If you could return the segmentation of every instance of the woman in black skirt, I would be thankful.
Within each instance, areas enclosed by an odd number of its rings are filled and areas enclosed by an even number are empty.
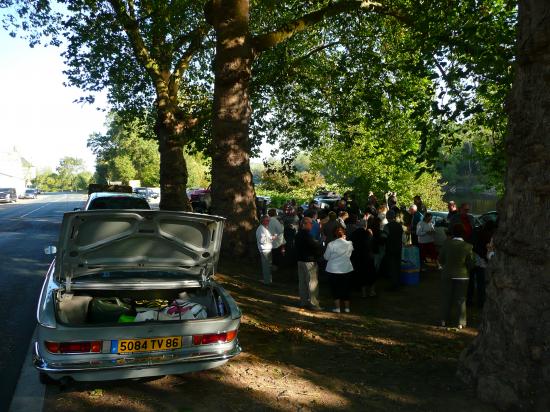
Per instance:
[[[335,230],[335,240],[329,243],[325,252],[324,257],[327,262],[326,271],[329,278],[329,282],[335,305],[332,311],[336,313],[340,313],[340,301],[344,300],[344,312],[350,313],[350,298],[351,280],[353,268],[350,258],[353,250],[352,242],[346,240],[345,229],[338,227]]]

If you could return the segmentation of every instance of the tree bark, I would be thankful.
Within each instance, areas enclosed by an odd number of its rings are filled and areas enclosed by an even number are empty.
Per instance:
[[[177,109],[169,110],[158,109],[158,111],[155,129],[159,144],[160,162],[160,175],[161,197],[159,207],[163,210],[180,210],[191,211],[192,209],[188,198],[186,194],[186,189],[188,177],[188,173],[185,160],[183,155],[185,126],[183,120],[177,120]]]
[[[253,230],[258,224],[256,215],[255,194],[250,166],[250,144],[248,136],[251,111],[248,90],[253,58],[248,26],[249,22],[249,0],[212,0],[209,5],[206,14],[208,21],[214,26],[217,35],[214,67],[215,77],[215,86],[213,108],[212,173],[212,213],[227,217],[222,252],[242,257],[254,250]]]
[[[550,187],[548,167],[550,163],[550,51],[550,2],[546,0],[520,0],[519,5],[519,17],[515,79],[507,107],[509,124],[506,146],[508,161],[505,196],[499,208],[499,226],[495,239],[497,251],[488,271],[489,282],[487,299],[479,334],[472,344],[462,353],[459,369],[459,377],[475,386],[478,396],[504,410],[527,410],[550,411],[550,286],[549,282],[550,264],[550,239],[547,225],[550,220]]]

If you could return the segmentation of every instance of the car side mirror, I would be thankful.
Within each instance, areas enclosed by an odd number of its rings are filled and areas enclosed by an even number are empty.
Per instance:
[[[78,207],[79,208],[74,208],[73,211],[78,211],[82,210],[82,209]]]
[[[47,255],[51,255],[56,254],[57,251],[56,246],[49,246],[45,248],[44,249],[44,253]]]

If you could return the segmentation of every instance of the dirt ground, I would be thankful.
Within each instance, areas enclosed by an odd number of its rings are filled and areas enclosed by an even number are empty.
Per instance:
[[[408,286],[397,292],[385,292],[387,284],[383,278],[378,284],[379,297],[363,299],[357,293],[352,297],[352,313],[311,312],[298,308],[297,273],[293,268],[275,272],[273,286],[264,286],[259,281],[259,262],[247,264],[223,261],[216,279],[233,295],[243,312],[239,340],[244,352],[218,369],[144,381],[125,381],[94,383],[74,383],[67,388],[48,385],[43,412],[76,411],[251,411],[262,410],[297,411],[494,411],[491,406],[482,403],[454,376],[460,351],[476,336],[475,327],[460,330],[437,328],[439,287],[437,272],[423,272],[420,285]],[[321,277],[321,304],[328,309],[331,305],[327,281]],[[469,313],[471,326],[477,324],[477,312]]]

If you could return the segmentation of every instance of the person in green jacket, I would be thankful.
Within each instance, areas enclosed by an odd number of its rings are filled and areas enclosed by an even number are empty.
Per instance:
[[[446,239],[442,247],[440,255],[440,263],[443,267],[441,276],[442,282],[442,299],[441,326],[452,325],[456,325],[460,328],[466,327],[466,296],[470,269],[474,266],[475,260],[472,245],[464,241],[464,228],[462,224],[458,223],[453,225],[450,238]]]

